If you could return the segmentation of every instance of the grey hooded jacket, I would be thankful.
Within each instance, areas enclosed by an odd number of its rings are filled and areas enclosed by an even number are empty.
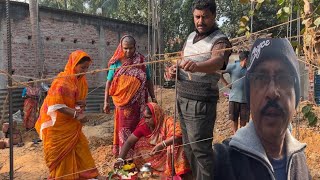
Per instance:
[[[252,120],[246,127],[239,129],[229,142],[225,142],[222,144],[214,144],[215,164],[215,180],[275,180],[274,172],[273,168],[257,135]],[[287,180],[307,180],[311,178],[306,162],[306,158],[304,152],[306,145],[297,141],[290,133],[287,129],[285,140],[287,163],[286,168],[287,176]]]

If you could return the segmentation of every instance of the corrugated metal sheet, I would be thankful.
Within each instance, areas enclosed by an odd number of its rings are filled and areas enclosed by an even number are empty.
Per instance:
[[[8,93],[7,89],[0,89],[0,117],[1,119],[3,114],[4,116],[5,121],[8,117],[8,99],[6,100]],[[20,108],[22,111],[23,105],[23,100],[21,96],[23,88],[13,89],[13,112],[15,112],[19,110]],[[5,105],[4,103],[7,101],[7,102]]]
[[[104,101],[104,87],[101,87],[96,89],[94,88],[89,88],[89,92],[94,91],[88,95],[87,102],[87,106],[86,111],[89,112],[93,113],[102,112],[103,105]],[[23,110],[23,100],[21,97],[22,92],[23,88],[18,88],[20,89],[14,89],[13,94],[13,112],[20,110],[18,109]],[[0,119],[3,113],[4,115],[4,119],[8,118],[8,104],[7,102],[4,108],[4,106],[5,100],[6,102],[7,93],[7,89],[0,89]]]
[[[105,87],[101,87],[95,90],[94,89],[96,88],[89,88],[89,92],[91,92],[93,89],[94,91],[88,95],[87,99],[87,103],[86,112],[102,112],[103,107],[104,103],[104,95]]]

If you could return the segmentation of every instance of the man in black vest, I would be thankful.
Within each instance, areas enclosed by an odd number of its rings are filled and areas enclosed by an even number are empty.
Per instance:
[[[184,146],[187,157],[191,165],[193,176],[198,180],[213,180],[213,159],[212,142],[213,132],[216,116],[217,101],[219,96],[219,90],[217,84],[221,76],[216,72],[226,68],[231,51],[231,45],[227,37],[220,31],[215,22],[216,14],[216,3],[212,0],[195,0],[193,3],[193,17],[196,30],[190,34],[183,48],[183,57],[182,61],[178,62],[179,67],[178,72],[178,80],[176,84],[177,88],[178,96],[177,102],[183,136],[183,143],[192,143]],[[169,73],[173,76],[176,74],[176,65],[170,67]]]

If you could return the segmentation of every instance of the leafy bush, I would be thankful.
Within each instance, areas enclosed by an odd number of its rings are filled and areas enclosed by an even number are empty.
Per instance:
[[[304,116],[304,118],[306,118],[308,120],[309,124],[309,126],[315,126],[317,124],[318,118],[314,112],[312,111],[314,111],[313,106],[312,104],[308,104],[306,105],[302,108],[302,112]]]

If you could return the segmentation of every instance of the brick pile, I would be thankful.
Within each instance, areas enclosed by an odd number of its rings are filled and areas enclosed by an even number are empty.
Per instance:
[[[10,134],[9,123],[3,123],[2,128],[2,135],[3,137],[0,136],[0,149],[9,148],[10,146],[10,140],[9,138]],[[13,126],[13,145],[19,145],[17,144],[22,143],[22,138],[20,130],[17,127],[17,123],[18,122],[14,121]]]

